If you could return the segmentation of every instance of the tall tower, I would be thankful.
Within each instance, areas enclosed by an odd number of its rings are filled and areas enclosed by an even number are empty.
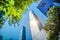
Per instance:
[[[22,40],[26,40],[26,29],[24,25],[23,27],[22,36]]]
[[[0,36],[0,40],[2,40],[2,38],[4,37]]]
[[[41,40],[40,37],[40,31],[41,31],[43,27],[41,23],[41,22],[37,16],[38,15],[35,15],[33,11],[31,11],[29,12],[30,22],[30,26],[32,37],[33,40]]]

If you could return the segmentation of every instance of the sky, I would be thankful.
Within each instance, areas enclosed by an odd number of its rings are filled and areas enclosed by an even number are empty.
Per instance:
[[[33,2],[35,3],[32,3],[24,13],[22,16],[22,18],[19,23],[19,26],[17,26],[17,23],[15,27],[13,26],[15,25],[9,26],[9,25],[7,21],[9,20],[6,21],[2,28],[1,30],[0,28],[0,35],[4,36],[3,37],[3,40],[8,40],[9,38],[15,40],[21,40],[22,32],[23,26],[27,27],[26,28],[26,39],[28,40],[32,40],[30,27],[29,24],[29,11],[31,10],[35,11],[34,12],[38,17],[41,21],[42,25],[43,25],[43,27],[46,22],[47,18],[37,7],[38,2]],[[40,34],[41,34],[41,38],[40,36],[41,40],[43,40],[44,39],[45,40],[45,38],[44,36],[46,36],[46,34],[44,30],[42,30]]]

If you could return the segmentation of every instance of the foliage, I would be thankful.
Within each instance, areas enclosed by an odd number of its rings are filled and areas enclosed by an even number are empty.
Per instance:
[[[18,20],[21,20],[22,18],[23,13],[24,13],[29,5],[34,1],[37,1],[35,0],[0,0],[0,9],[3,13],[3,17],[5,20],[8,16],[8,20],[9,24],[14,24],[20,21]]]
[[[48,14],[48,18],[46,23],[44,27],[44,28],[48,35],[48,40],[58,40],[58,36],[60,31],[60,15],[59,17],[60,13],[60,7],[54,6],[52,7],[51,7],[47,13]]]
[[[0,28],[1,28],[3,24],[3,19],[4,21],[3,17],[3,13],[4,12],[0,11]]]
[[[54,0],[55,2],[60,3],[60,0]]]

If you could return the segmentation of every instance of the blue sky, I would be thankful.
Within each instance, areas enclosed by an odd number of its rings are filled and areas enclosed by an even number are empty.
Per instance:
[[[9,40],[7,39],[12,38],[16,40],[20,40],[21,38],[23,25],[24,26],[26,27],[26,34],[27,38],[26,36],[27,40],[31,40],[32,38],[31,37],[31,33],[29,23],[29,11],[31,10],[35,11],[34,12],[38,17],[41,21],[42,24],[44,25],[46,21],[47,17],[44,15],[43,14],[40,10],[37,9],[37,4],[39,3],[35,2],[37,3],[33,3],[29,6],[27,11],[23,13],[25,14],[22,15],[22,20],[20,20],[19,25],[18,27],[16,23],[16,26],[14,28],[14,25],[10,26],[9,25],[7,21],[4,23],[6,24],[4,24],[2,29],[0,29],[0,35],[4,36],[3,37],[3,40]]]

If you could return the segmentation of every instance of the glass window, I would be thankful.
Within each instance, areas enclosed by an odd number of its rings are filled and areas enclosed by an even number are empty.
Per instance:
[[[44,7],[46,4],[47,3],[42,2],[41,6]]]

